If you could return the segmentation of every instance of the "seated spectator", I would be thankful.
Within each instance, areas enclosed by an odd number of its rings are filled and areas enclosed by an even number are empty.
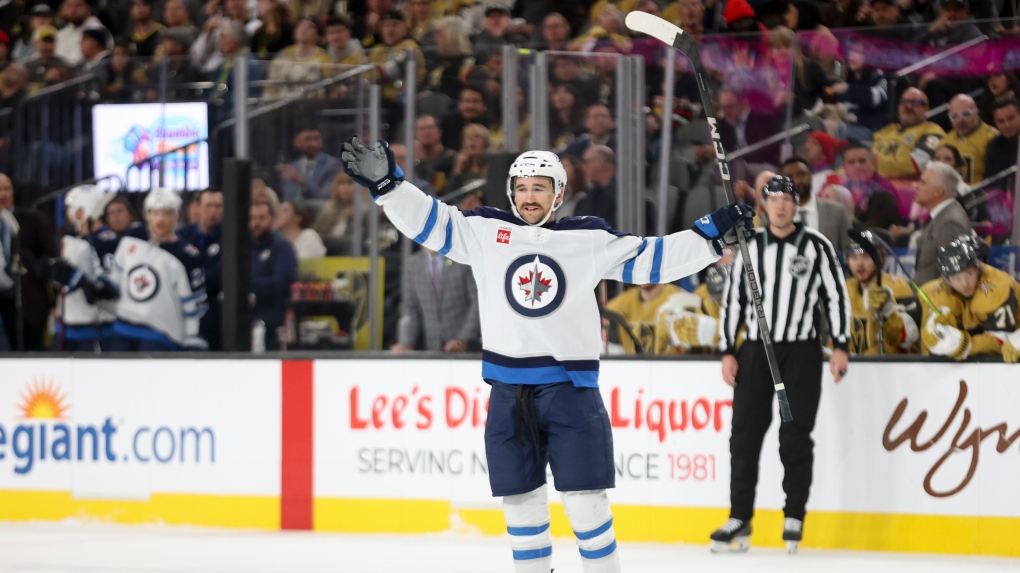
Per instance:
[[[859,142],[851,142],[843,151],[842,169],[844,177],[844,183],[853,196],[857,216],[859,220],[868,209],[868,202],[872,195],[880,191],[885,191],[895,198],[899,197],[900,193],[892,183],[877,173],[875,156],[869,147]],[[912,199],[907,195],[903,201],[898,201],[897,214],[905,218],[909,217]]]
[[[968,185],[973,185],[983,180],[985,173],[986,156],[989,142],[998,134],[997,130],[982,121],[975,101],[969,95],[961,94],[952,98],[949,104],[949,116],[953,129],[942,139],[942,143],[956,149],[962,160],[962,165],[953,165],[962,171],[963,181]]]
[[[218,52],[222,57],[223,65],[212,72],[209,77],[217,84],[217,89],[223,90],[220,94],[221,103],[210,110],[211,121],[219,123],[234,116],[235,78],[233,71],[236,59],[241,56],[246,54],[249,62],[248,81],[253,82],[263,79],[264,67],[256,63],[254,55],[247,50],[248,37],[241,25],[232,21],[221,24],[219,31],[219,45]]]
[[[129,41],[121,40],[115,44],[109,59],[104,95],[107,100],[114,103],[126,103],[138,101],[141,97],[141,88],[148,84],[148,77],[145,69],[134,56],[133,49]]]
[[[567,182],[561,206],[555,212],[557,219],[575,216],[576,208],[579,202],[587,196],[588,183],[585,174],[584,165],[581,159],[573,156],[562,156],[561,160],[567,176]]]
[[[598,145],[606,146],[615,152],[617,144],[615,130],[615,124],[609,109],[605,104],[595,103],[587,107],[585,114],[584,126],[586,133],[582,134],[569,144],[562,153],[567,156],[582,157],[591,146]]]
[[[994,121],[999,134],[990,140],[987,147],[985,177],[991,177],[1017,164],[1018,140],[1020,133],[1020,102],[1013,98],[1007,98],[996,103],[994,111]],[[1001,188],[1007,185],[1005,179],[994,188]]]
[[[293,13],[296,18],[307,18],[322,19],[331,13],[330,4],[328,0],[293,0],[289,3]],[[369,6],[377,4],[385,4],[392,8],[392,0],[385,2],[368,2]]]
[[[61,59],[69,66],[77,65],[83,58],[80,47],[82,36],[85,29],[102,27],[100,20],[92,15],[92,8],[86,0],[64,0],[60,9],[60,15],[66,24],[56,32],[56,51],[55,56]]]
[[[193,41],[190,51],[194,64],[204,72],[209,73],[223,65],[223,55],[218,51],[219,43],[219,32],[221,25],[230,22],[234,22],[244,27],[246,33],[250,38],[261,25],[260,21],[249,13],[247,0],[207,0],[206,7],[207,18],[200,34]]]
[[[409,169],[405,169],[405,178],[428,195],[432,196],[436,196],[436,192],[429,182],[433,178],[433,174],[428,164],[412,158],[413,167]],[[403,168],[408,162],[406,146],[402,143],[392,143],[389,147],[393,153],[395,162]]]
[[[258,5],[259,18],[263,24],[255,31],[251,41],[251,48],[254,55],[260,60],[269,60],[294,43],[294,24],[291,12],[287,3],[276,0],[259,0]]]
[[[614,227],[616,222],[615,216],[617,204],[616,191],[616,154],[606,145],[592,145],[585,151],[582,159],[584,166],[585,176],[589,184],[586,197],[580,200],[575,209],[575,215],[580,216],[593,216],[602,218],[609,226]]]
[[[387,115],[386,120],[393,134],[398,126],[403,120],[404,106],[402,98],[404,93],[403,83],[405,78],[405,63],[410,56],[416,62],[415,88],[423,85],[427,72],[423,53],[415,41],[408,36],[408,26],[402,12],[391,10],[381,15],[381,43],[375,45],[368,56],[370,63],[375,65],[380,77],[379,82],[382,89],[383,106]]]
[[[308,200],[325,200],[330,194],[330,185],[333,179],[342,168],[340,161],[335,157],[322,152],[322,134],[318,127],[308,126],[299,129],[292,140],[293,149],[299,153],[299,158],[288,164],[281,164],[277,168],[283,183],[283,198],[288,201],[297,202]]]
[[[815,107],[819,99],[835,97],[845,93],[849,86],[837,78],[828,76],[815,59],[802,55],[796,35],[788,28],[781,26],[771,31],[766,52],[768,73],[766,77],[768,88],[775,95],[772,103],[775,108],[785,110],[787,105],[792,106],[791,117],[798,117]]]
[[[150,101],[159,101],[163,95],[156,91],[156,86],[164,85],[162,79],[164,61],[166,69],[166,99],[179,101],[194,98],[201,94],[201,90],[192,84],[205,81],[205,75],[193,65],[187,54],[193,40],[191,33],[187,28],[173,28],[164,30],[160,33],[162,54],[160,58],[153,60],[148,72],[148,83],[151,87],[147,96]]]
[[[446,190],[447,193],[453,192],[475,179],[486,179],[488,175],[488,153],[491,135],[488,129],[480,124],[469,124],[463,128],[461,150],[457,155],[451,174],[451,178]]]
[[[838,98],[856,118],[855,123],[867,129],[869,134],[879,130],[889,124],[889,94],[890,82],[884,73],[866,65],[864,49],[861,45],[850,46],[847,56],[847,65],[848,71],[846,80],[847,90]]]
[[[34,91],[46,85],[46,76],[53,69],[70,67],[67,62],[56,56],[56,38],[57,30],[50,26],[45,26],[36,30],[34,40],[37,57],[27,62],[25,66],[29,74],[30,91]]]
[[[801,157],[811,166],[812,176],[812,194],[819,195],[829,175],[834,173],[833,169],[838,156],[840,144],[835,138],[825,132],[810,132],[801,147]]]
[[[253,322],[261,320],[264,324],[266,336],[265,345],[267,350],[276,350],[280,348],[277,332],[284,324],[291,286],[297,279],[298,260],[291,244],[273,229],[274,212],[270,204],[253,202],[250,208],[249,228],[251,235],[251,293],[254,297],[252,316]]]
[[[583,98],[577,91],[575,87],[569,84],[561,84],[554,87],[550,96],[549,117],[549,133],[550,147],[554,149],[565,149],[584,129],[584,109],[581,103]]]
[[[353,35],[362,45],[366,50],[373,49],[381,42],[382,30],[382,24],[385,15],[393,11],[395,6],[395,0],[374,0],[365,4],[367,10],[355,16],[354,22]]]
[[[91,73],[96,75],[95,86],[105,86],[110,53],[107,49],[108,41],[108,32],[104,27],[84,30],[81,45],[84,60],[74,69],[75,73],[80,75]]]
[[[426,61],[430,62],[431,56],[428,52],[432,51],[435,45],[434,35],[437,19],[442,17],[434,8],[432,0],[409,0],[407,12],[410,37],[415,40],[426,54]]]
[[[569,23],[565,17],[558,12],[550,12],[543,18],[541,29],[541,36],[542,42],[540,48],[544,50],[561,51],[566,51],[571,37],[571,32]]]
[[[927,94],[916,88],[909,88],[901,96],[898,107],[899,123],[891,124],[875,133],[872,147],[877,159],[877,174],[890,179],[916,180],[923,171],[945,134],[944,130],[936,124],[925,119],[925,115],[929,108]]]
[[[26,68],[22,64],[12,63],[4,68],[0,75],[0,109],[8,109],[17,107],[27,94],[27,90],[29,74]]]
[[[921,331],[922,352],[926,355],[947,356],[959,361],[969,357],[983,355],[1002,356],[1006,362],[1016,362],[1020,339],[1016,318],[1020,313],[1020,285],[1006,273],[981,262],[974,245],[976,240],[968,232],[939,247],[937,258],[940,277],[934,278],[922,286],[922,291],[941,312],[938,316],[924,304]]]
[[[851,333],[849,351],[855,354],[869,355],[884,354],[901,354],[915,352],[919,336],[920,306],[915,291],[903,278],[882,271],[887,252],[871,239],[872,233],[881,235],[882,231],[871,231],[864,234],[864,239],[869,240],[879,255],[879,261],[874,261],[865,248],[855,241],[851,241],[845,254],[845,264],[851,275],[845,281],[851,305]],[[887,236],[882,239],[890,243],[892,238]]]
[[[981,96],[980,111],[982,121],[990,125],[995,125],[994,112],[996,104],[1000,99],[1016,98],[1020,96],[1020,81],[1014,73],[991,73],[985,80],[985,89]]]
[[[442,119],[441,128],[442,145],[446,148],[459,151],[461,147],[464,128],[469,124],[476,123],[488,128],[495,125],[495,121],[489,113],[485,95],[480,87],[466,85],[460,89],[456,110],[448,114]]]
[[[850,221],[852,226],[856,219],[855,207],[852,195],[848,189],[844,186],[839,184],[839,177],[833,173],[829,178],[822,186],[822,188],[818,195],[821,198],[842,205]]]
[[[327,252],[321,237],[311,228],[314,216],[314,210],[308,206],[300,206],[285,200],[279,207],[274,218],[275,227],[285,239],[293,245],[296,255],[299,260],[324,257]]]
[[[774,114],[769,114],[752,111],[747,96],[725,88],[719,95],[719,105],[722,113],[718,125],[719,135],[725,149],[730,153],[754,144],[774,135],[782,130],[781,120]],[[765,163],[777,166],[780,162],[780,144],[776,143],[743,156],[748,163]]]
[[[264,91],[265,96],[272,98],[295,97],[302,93],[302,88],[332,75],[335,71],[333,58],[323,48],[319,47],[320,29],[318,23],[311,19],[305,17],[294,26],[294,45],[289,46],[273,58],[268,70],[267,80],[284,84],[285,85],[269,85]]]
[[[583,103],[586,107],[599,101],[600,90],[598,80],[587,69],[583,68],[584,58],[573,55],[561,55],[550,57],[550,64],[552,71],[552,77],[549,82],[553,84],[571,83],[585,99]]]
[[[502,91],[503,57],[501,51],[494,50],[482,54],[482,59],[474,61],[475,65],[470,65],[464,68],[466,72],[464,84],[481,87],[486,96],[487,101],[493,104],[492,115],[500,118],[502,114]]]
[[[273,215],[279,207],[280,202],[278,194],[266,184],[264,180],[260,178],[253,178],[250,190],[250,199],[252,204],[265,204],[270,205]]]
[[[418,117],[415,124],[415,135],[416,151],[415,156],[421,163],[426,164],[432,176],[429,182],[438,194],[444,193],[457,158],[457,152],[444,146],[442,142],[442,131],[437,120],[434,116],[423,114]]]
[[[326,21],[326,50],[337,64],[348,66],[353,65],[359,65],[365,62],[366,58],[364,50],[360,43],[352,35],[352,26],[349,20],[335,15]]]
[[[615,6],[608,5],[599,12],[594,24],[583,34],[570,41],[568,45],[568,51],[591,52],[600,40],[607,40],[621,52],[625,54],[631,51],[632,43],[627,36],[628,32],[624,20],[624,13]]]
[[[485,4],[484,14],[485,18],[483,28],[474,39],[474,46],[478,59],[483,59],[483,53],[501,49],[505,44],[521,45],[527,41],[514,32],[510,9],[502,3],[490,1]]]
[[[436,46],[436,54],[434,58],[434,65],[430,67],[429,73],[426,85],[429,90],[446,94],[452,99],[458,97],[463,79],[473,64],[472,53],[472,46],[467,34],[464,21],[460,18],[455,16],[449,16],[436,21],[434,37]]]
[[[342,171],[335,176],[332,185],[332,190],[329,200],[321,207],[312,227],[321,237],[352,240],[356,218],[363,217],[371,209],[372,201],[366,189],[357,187],[346,173]],[[362,194],[356,206],[355,198],[358,193]]]
[[[915,201],[931,215],[929,221],[919,233],[916,249],[914,277],[915,282],[922,285],[927,282],[936,279],[939,275],[937,257],[940,247],[949,243],[963,234],[971,234],[970,221],[964,209],[956,199],[960,182],[960,175],[952,168],[942,163],[930,162],[920,180],[915,183],[916,192]]]
[[[27,27],[23,26],[19,36],[12,38],[13,42],[10,57],[12,61],[23,63],[37,57],[34,42],[35,31],[43,26],[54,26],[54,14],[52,8],[46,4],[35,4],[28,13]]]
[[[134,46],[136,52],[140,57],[147,58],[154,56],[160,43],[160,32],[164,29],[163,25],[156,21],[154,13],[155,5],[154,0],[132,0],[129,14],[131,21],[127,34],[125,35]]]
[[[188,7],[183,0],[167,0],[163,6],[162,23],[167,28],[173,28],[177,27],[189,29],[196,38],[199,34],[199,30],[192,21],[188,11]]]
[[[408,260],[403,289],[401,316],[398,327],[397,343],[390,348],[397,352],[420,350],[435,352],[457,352],[478,351],[481,346],[480,324],[477,289],[470,267],[452,261],[435,252],[423,247]]]

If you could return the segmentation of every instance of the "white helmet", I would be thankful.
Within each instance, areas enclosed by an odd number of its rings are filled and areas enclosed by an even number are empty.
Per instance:
[[[143,211],[147,213],[148,211],[156,209],[167,209],[179,213],[183,203],[181,198],[178,193],[170,189],[162,187],[154,187],[148,193],[143,203]]]
[[[552,208],[543,219],[534,225],[543,226],[562,203],[560,199],[564,194],[567,181],[567,174],[558,156],[552,152],[539,150],[532,150],[520,154],[510,167],[507,182],[507,195],[510,201],[512,211],[519,219],[524,220],[516,207],[513,190],[515,177],[547,177],[552,180],[555,195]]]
[[[79,185],[71,190],[65,195],[64,202],[69,221],[77,228],[88,220],[96,220],[103,216],[106,207],[117,194],[113,192],[105,192],[94,185]],[[81,220],[77,215],[80,208],[84,211]]]

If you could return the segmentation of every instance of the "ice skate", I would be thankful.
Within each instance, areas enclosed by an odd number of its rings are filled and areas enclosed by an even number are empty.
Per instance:
[[[749,538],[752,532],[750,523],[739,519],[730,518],[724,525],[710,535],[712,541],[711,550],[714,553],[733,552],[745,552],[750,548]]]
[[[795,518],[785,518],[784,523],[783,539],[787,547],[788,553],[792,554],[796,554],[803,534],[803,521]]]

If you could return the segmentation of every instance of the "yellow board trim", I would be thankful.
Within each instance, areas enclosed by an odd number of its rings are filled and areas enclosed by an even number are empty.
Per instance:
[[[1020,518],[885,514],[878,513],[813,511],[808,515],[803,546],[814,548],[1020,557]],[[443,501],[374,499],[316,498],[314,502],[314,529],[320,531],[359,533],[434,533],[450,531],[491,535],[506,533],[501,508],[462,508]],[[729,510],[718,508],[693,508],[613,505],[614,526],[618,540],[626,541],[702,544],[708,546],[708,535],[726,520]],[[777,510],[759,510],[754,520],[753,546],[782,547],[783,513]],[[551,533],[559,538],[573,535],[561,504],[552,503],[551,508]]]
[[[32,491],[0,490],[0,520],[18,521],[31,520],[60,520],[68,518],[91,519],[112,523],[129,524],[157,523],[270,530],[280,530],[280,498],[276,496],[244,496],[154,493],[149,500],[85,500],[73,499],[69,491]]]

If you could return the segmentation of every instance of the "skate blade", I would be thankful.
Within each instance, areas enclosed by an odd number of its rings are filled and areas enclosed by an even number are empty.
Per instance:
[[[788,555],[789,554],[793,555],[798,553],[799,543],[798,541],[787,541],[786,543]]]
[[[713,541],[710,550],[713,553],[741,553],[746,552],[750,549],[749,536],[734,538],[731,542]]]

